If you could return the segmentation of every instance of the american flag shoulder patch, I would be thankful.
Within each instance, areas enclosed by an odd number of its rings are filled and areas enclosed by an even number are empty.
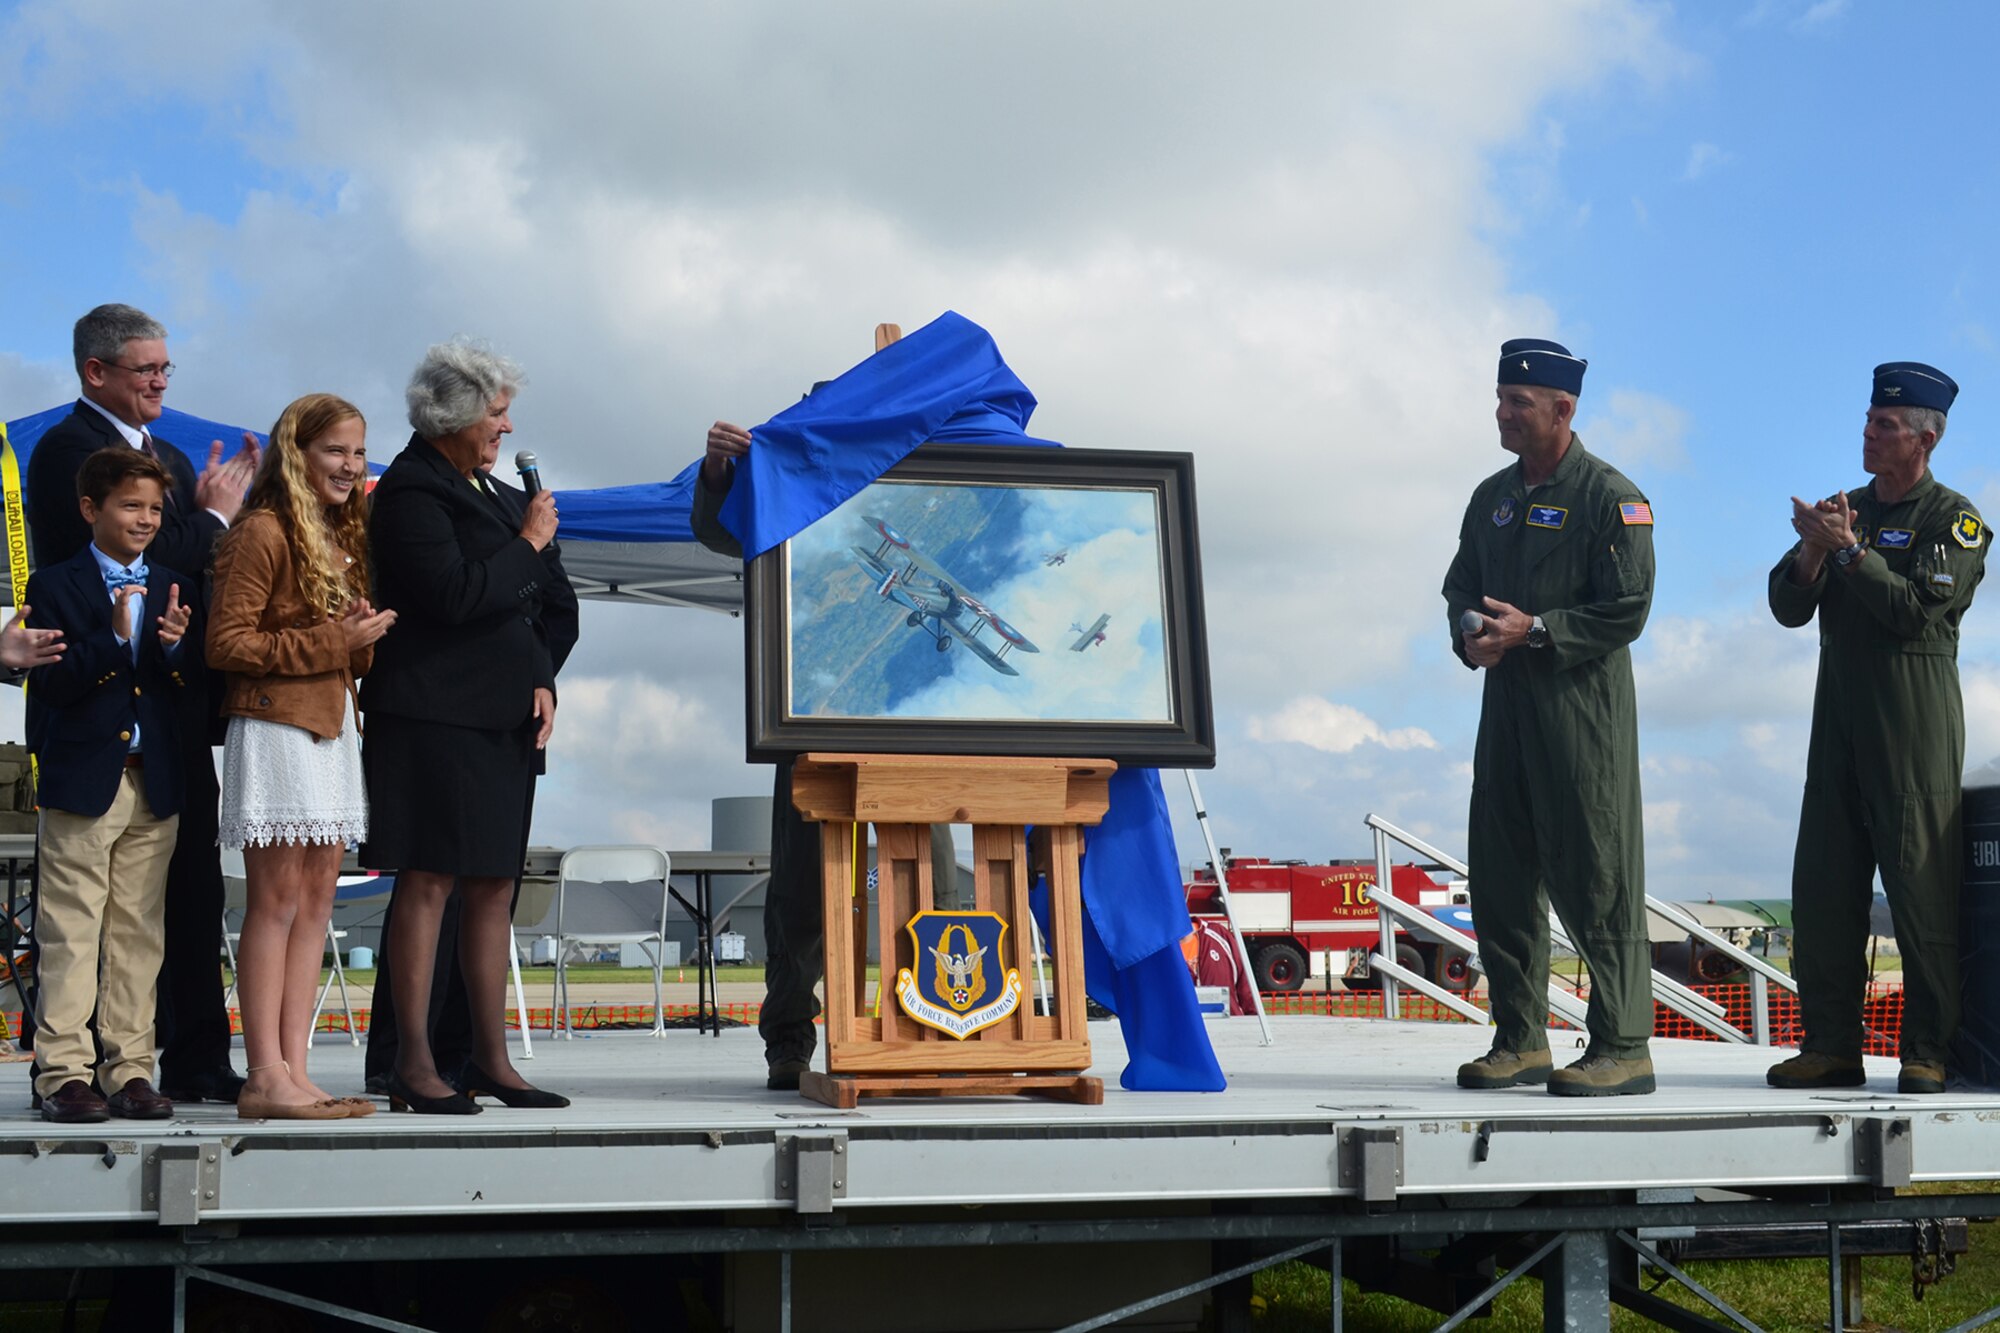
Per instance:
[[[1653,525],[1654,519],[1649,503],[1642,501],[1638,502],[1624,502],[1619,505],[1620,517],[1626,526],[1640,525]]]

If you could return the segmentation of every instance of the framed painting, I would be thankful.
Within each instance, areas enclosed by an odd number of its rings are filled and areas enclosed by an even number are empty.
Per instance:
[[[1142,766],[1211,767],[1214,745],[1192,459],[1188,454],[1033,447],[926,445],[785,544],[760,555],[745,572],[749,759],[767,762],[805,751],[1104,758]]]

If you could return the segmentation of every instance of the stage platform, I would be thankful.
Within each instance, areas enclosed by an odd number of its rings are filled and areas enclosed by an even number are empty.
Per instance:
[[[1126,1093],[1116,1086],[1124,1055],[1115,1022],[1090,1024],[1105,1104],[1093,1107],[1014,1099],[872,1099],[840,1112],[766,1089],[755,1031],[592,1034],[536,1044],[525,1075],[576,1100],[561,1113],[488,1109],[468,1119],[389,1114],[325,1124],[238,1121],[229,1107],[189,1106],[173,1121],[54,1127],[29,1113],[26,1064],[0,1068],[0,1265],[37,1269],[119,1263],[187,1266],[627,1254],[777,1254],[788,1276],[793,1252],[999,1245],[1201,1245],[1200,1254],[1257,1254],[1363,1237],[1620,1231],[1701,1224],[1996,1214],[2000,1192],[1931,1200],[1895,1191],[1914,1182],[2000,1180],[2000,1095],[1897,1096],[1894,1061],[1871,1060],[1869,1088],[1812,1095],[1766,1088],[1763,1070],[1781,1051],[1711,1042],[1655,1041],[1659,1091],[1647,1097],[1566,1100],[1529,1088],[1475,1094],[1454,1087],[1455,1065],[1484,1051],[1491,1031],[1466,1025],[1299,1017],[1274,1020],[1275,1044],[1262,1047],[1254,1019],[1209,1023],[1231,1087],[1222,1094]],[[359,1090],[361,1050],[323,1036],[314,1053],[314,1077],[331,1091]],[[1575,1056],[1577,1033],[1552,1032],[1559,1064]]]
[[[1499,1194],[1702,1186],[1732,1188],[2000,1179],[2000,1095],[1897,1096],[1894,1062],[1871,1060],[1869,1088],[1812,1094],[1783,1093],[1764,1086],[1770,1050],[1708,1042],[1656,1041],[1659,1092],[1647,1097],[1568,1099],[1525,1088],[1475,1094],[1453,1086],[1455,1064],[1485,1049],[1486,1033],[1471,1026],[1301,1018],[1274,1021],[1275,1044],[1264,1048],[1247,1018],[1209,1024],[1231,1085],[1224,1094],[1126,1093],[1115,1086],[1124,1059],[1115,1022],[1090,1025],[1106,1102],[1093,1108],[1018,1099],[873,1099],[842,1113],[763,1088],[760,1043],[747,1028],[715,1038],[619,1032],[537,1042],[526,1075],[575,1099],[564,1112],[488,1110],[467,1119],[389,1114],[333,1123],[241,1122],[226,1106],[187,1106],[173,1121],[56,1127],[27,1111],[27,1065],[1,1065],[0,1216],[8,1222],[211,1221],[354,1216],[798,1208],[782,1145],[801,1135],[845,1140],[831,1205],[850,1214],[887,1206],[1354,1197]],[[186,1200],[156,1201],[145,1165],[158,1147],[219,1149],[190,1217]],[[360,1089],[360,1050],[323,1036],[313,1055],[316,1079],[338,1092]],[[1371,1175],[1355,1133],[1397,1137],[1393,1181]],[[1870,1123],[1905,1126],[1894,1141],[1873,1138]],[[1560,1063],[1576,1034],[1553,1032]]]

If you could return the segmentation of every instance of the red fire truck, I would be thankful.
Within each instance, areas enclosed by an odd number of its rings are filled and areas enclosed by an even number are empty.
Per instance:
[[[1312,864],[1255,857],[1234,857],[1223,851],[1231,904],[1260,990],[1281,991],[1301,988],[1312,971],[1312,962],[1330,954],[1333,969],[1355,988],[1378,988],[1380,975],[1365,974],[1367,953],[1379,945],[1378,914],[1370,899],[1377,873],[1374,861],[1346,860]],[[1442,866],[1392,865],[1392,890],[1399,899],[1431,912],[1467,934],[1472,934],[1466,885]],[[1464,953],[1422,937],[1412,937],[1398,928],[1397,963],[1453,989],[1467,989],[1474,979]],[[1189,912],[1195,917],[1223,915],[1213,867],[1202,867],[1185,887]]]

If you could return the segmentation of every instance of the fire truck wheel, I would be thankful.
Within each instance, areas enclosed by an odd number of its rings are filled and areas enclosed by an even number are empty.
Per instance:
[[[1300,950],[1291,944],[1279,942],[1264,945],[1254,954],[1253,963],[1256,983],[1260,991],[1284,991],[1297,990],[1303,986],[1307,971],[1306,958]]]
[[[1455,991],[1465,991],[1472,988],[1475,979],[1467,953],[1443,946],[1436,946],[1436,962],[1433,972],[1434,979],[1444,988]]]
[[[1727,955],[1712,949],[1699,949],[1695,951],[1692,969],[1692,980],[1697,984],[1721,984],[1734,978],[1741,969],[1735,961]]]

